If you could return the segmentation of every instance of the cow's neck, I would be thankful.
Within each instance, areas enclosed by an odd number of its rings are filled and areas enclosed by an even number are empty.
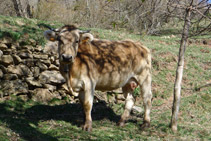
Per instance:
[[[66,81],[66,83],[70,93],[75,96],[79,95],[78,94],[74,92],[71,86],[71,81],[70,83],[71,78],[69,77],[71,77],[70,72],[72,68],[72,64],[62,64],[64,65],[60,65],[60,70],[62,74]]]

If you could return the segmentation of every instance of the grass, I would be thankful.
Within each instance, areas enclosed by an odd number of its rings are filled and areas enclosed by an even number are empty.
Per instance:
[[[180,36],[170,37],[172,34],[162,34],[162,36],[142,36],[121,31],[113,31],[93,28],[91,32],[97,37],[105,39],[116,40],[130,39],[143,42],[143,44],[152,50],[153,59],[152,63],[154,67],[152,71],[153,75],[152,89],[154,98],[151,114],[151,128],[142,131],[139,126],[143,121],[143,114],[139,114],[133,113],[130,119],[124,128],[116,126],[122,112],[124,105],[112,103],[107,104],[104,102],[95,103],[92,111],[93,123],[93,131],[89,133],[81,130],[81,125],[83,122],[83,111],[80,104],[70,104],[68,98],[61,100],[54,99],[47,104],[40,103],[30,100],[24,100],[16,96],[12,96],[7,100],[0,99],[0,140],[46,140],[90,140],[211,140],[211,111],[211,87],[204,88],[199,91],[195,91],[195,88],[206,83],[211,80],[211,67],[208,65],[211,59],[210,53],[203,52],[204,49],[211,53],[211,45],[195,44],[190,44],[186,50],[182,95],[178,123],[178,133],[173,133],[169,127],[171,116],[171,111],[173,96],[173,90],[175,75],[175,71],[177,63],[177,56],[179,48]],[[40,45],[44,45],[45,41],[42,35],[44,28],[39,28],[36,24],[43,23],[57,27],[63,24],[34,20],[36,19],[26,19],[10,17],[0,16],[0,38],[7,36],[12,37],[14,41],[27,41],[31,39],[35,40]],[[142,101],[138,98],[135,105],[142,106]],[[195,38],[200,39],[205,38],[209,40],[210,36]]]
[[[46,30],[42,27],[39,27],[39,24],[43,24],[49,25],[51,24],[51,26],[54,27],[61,25],[61,24],[54,22],[56,23],[52,24],[50,22],[39,21],[35,19],[28,19],[15,17],[1,16],[0,14],[0,38],[7,37],[9,37],[13,39],[13,41],[16,41],[21,40],[23,45],[27,44],[30,42],[30,38],[31,39],[35,40],[38,45],[44,45],[45,43],[45,41],[42,35],[43,35],[43,31]]]

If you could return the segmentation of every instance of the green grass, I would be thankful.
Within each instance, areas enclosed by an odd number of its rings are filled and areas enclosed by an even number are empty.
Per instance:
[[[124,108],[124,104],[119,104],[111,103],[107,104],[103,102],[95,103],[92,111],[93,123],[93,131],[89,133],[81,130],[81,126],[83,122],[83,111],[80,104],[70,104],[69,99],[67,98],[60,100],[55,99],[47,104],[40,103],[30,100],[23,100],[19,97],[13,96],[6,100],[0,99],[0,140],[59,140],[63,141],[75,139],[76,140],[211,140],[211,132],[211,87],[204,88],[199,91],[195,91],[195,88],[204,84],[211,80],[211,68],[207,64],[211,59],[210,53],[203,52],[202,50],[207,50],[211,53],[211,47],[207,45],[195,44],[190,44],[187,48],[185,58],[185,63],[182,90],[182,95],[178,123],[178,133],[173,133],[169,127],[171,116],[171,111],[173,95],[173,89],[177,64],[177,56],[179,48],[180,38],[179,34],[171,38],[167,38],[170,34],[159,36],[142,36],[121,31],[114,31],[94,28],[91,32],[95,37],[112,40],[117,40],[130,39],[143,42],[143,44],[152,50],[153,61],[152,59],[153,68],[152,72],[153,76],[152,89],[154,98],[151,115],[151,128],[142,131],[139,126],[143,121],[143,114],[132,114],[131,118],[122,129],[116,125]],[[39,28],[36,24],[43,23],[57,28],[63,24],[34,20],[36,19],[26,19],[10,17],[0,16],[0,38],[7,36],[12,37],[14,41],[26,41],[33,38],[39,45],[44,45],[45,41],[42,34],[45,28]],[[136,105],[142,106],[142,101],[137,99]],[[196,37],[200,39],[205,38],[209,40],[210,36]],[[18,23],[19,20],[24,23]],[[25,33],[29,34],[27,37]]]
[[[38,45],[44,45],[45,41],[45,40],[43,37],[43,31],[46,30],[44,27],[39,27],[39,24],[43,24],[50,25],[53,27],[57,27],[62,25],[56,22],[52,24],[53,23],[49,22],[39,21],[35,19],[28,19],[15,17],[1,16],[0,14],[0,38],[9,37],[13,39],[13,41],[21,40],[22,42],[20,43],[25,44],[29,44],[30,40],[31,39],[35,40]]]

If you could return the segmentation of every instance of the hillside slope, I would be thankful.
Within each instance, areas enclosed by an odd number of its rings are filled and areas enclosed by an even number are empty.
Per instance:
[[[143,121],[143,113],[133,112],[131,118],[123,128],[116,127],[116,123],[119,119],[124,107],[124,102],[118,99],[118,93],[108,93],[108,97],[99,92],[98,94],[104,96],[105,102],[96,97],[92,113],[93,119],[93,132],[89,133],[82,131],[80,126],[83,121],[83,111],[77,99],[69,96],[57,97],[46,102],[39,101],[38,99],[25,98],[22,94],[16,95],[12,93],[4,95],[3,90],[4,88],[2,84],[0,90],[1,95],[0,102],[0,139],[5,140],[70,140],[74,139],[81,140],[129,140],[133,139],[140,140],[211,140],[211,87],[205,87],[199,90],[197,88],[211,82],[211,46],[209,37],[199,37],[196,39],[191,39],[188,46],[185,59],[184,75],[182,88],[182,96],[179,117],[178,133],[174,134],[170,130],[169,125],[170,121],[173,96],[173,86],[175,77],[175,73],[180,40],[180,35],[171,35],[171,34],[160,36],[142,36],[120,31],[115,31],[100,29],[90,29],[95,37],[113,40],[117,40],[130,39],[140,41],[152,51],[153,58],[152,62],[153,66],[153,80],[152,84],[153,98],[153,103],[151,115],[152,122],[150,129],[142,130],[138,127]],[[20,48],[30,45],[39,51],[38,47],[44,48],[46,43],[43,34],[44,28],[39,27],[38,24],[43,23],[57,28],[63,24],[34,20],[36,19],[26,19],[11,17],[0,16],[0,42],[1,46],[5,38],[9,39],[13,43],[19,43]],[[142,100],[138,95],[136,98],[136,105],[142,107]],[[5,56],[9,51],[4,51]],[[0,78],[0,82],[2,82],[3,78]],[[2,67],[0,69],[3,73]]]

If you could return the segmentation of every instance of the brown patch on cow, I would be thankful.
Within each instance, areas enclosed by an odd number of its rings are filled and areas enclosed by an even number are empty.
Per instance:
[[[109,71],[119,71],[123,68],[120,66],[125,66],[125,65],[133,67],[131,65],[135,63],[131,62],[131,60],[137,60],[136,56],[141,56],[142,58],[146,58],[148,53],[145,49],[138,46],[132,42],[130,41],[125,41],[119,42],[121,41],[117,41],[111,42],[113,41],[99,40],[95,40],[91,42],[92,46],[90,48],[88,47],[84,47],[83,48],[84,44],[81,44],[78,51],[78,57],[79,57],[85,61],[88,59],[88,60],[92,60],[96,62],[91,62],[94,63],[98,68],[99,72],[104,73],[108,72]],[[87,52],[91,52],[92,49],[92,53],[87,54]]]

